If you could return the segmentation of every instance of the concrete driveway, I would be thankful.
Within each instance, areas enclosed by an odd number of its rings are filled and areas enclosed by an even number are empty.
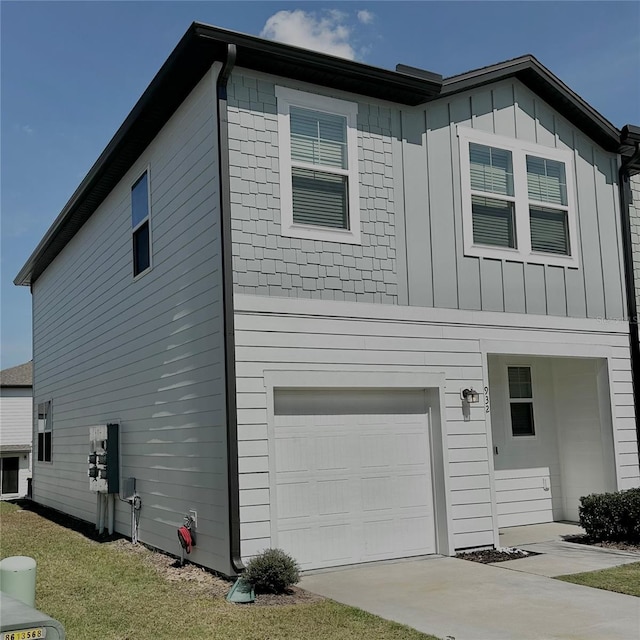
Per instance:
[[[605,591],[558,581],[548,577],[493,565],[485,565],[460,559],[436,556],[418,560],[382,563],[304,575],[300,586],[308,590],[439,637],[460,640],[540,640],[545,639],[598,640],[640,640],[640,598]]]

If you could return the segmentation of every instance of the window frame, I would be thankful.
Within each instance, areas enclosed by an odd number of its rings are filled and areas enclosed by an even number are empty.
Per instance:
[[[137,174],[137,178],[131,183],[129,194],[130,207],[129,207],[131,227],[131,245],[132,267],[133,280],[136,281],[147,273],[152,269],[153,265],[152,237],[151,228],[151,191],[150,166],[147,166],[141,173]],[[148,226],[148,238],[149,266],[145,269],[136,274],[135,272],[136,260],[136,254],[135,233],[146,223]],[[146,174],[147,181],[147,215],[134,226],[133,223],[133,191],[136,185],[143,179]]]
[[[361,225],[359,184],[357,119],[358,107],[357,103],[276,85],[275,92],[277,101],[280,190],[281,236],[335,242],[346,244],[361,244]],[[296,167],[347,176],[347,200],[349,228],[343,229],[296,223],[293,219],[293,201],[292,170]],[[347,170],[323,165],[315,165],[292,160],[291,149],[290,106],[346,117],[347,147]]]
[[[511,362],[505,365],[506,393],[508,424],[508,436],[513,441],[530,441],[537,440],[538,434],[536,426],[537,422],[536,415],[535,399],[536,395],[535,373],[534,368],[531,363]],[[509,368],[525,368],[529,370],[531,383],[531,396],[528,398],[511,398],[509,384]],[[513,433],[513,426],[511,414],[511,404],[523,404],[525,403],[531,404],[531,408],[533,423],[533,433],[517,435]]]
[[[37,462],[51,464],[53,461],[53,428],[52,405],[52,400],[46,400],[41,402],[37,403],[36,408],[37,412],[36,417],[37,453],[36,458]],[[44,428],[40,431],[40,418],[42,405],[45,407],[45,420]],[[46,433],[50,434],[49,453],[49,459],[46,458]],[[43,434],[42,444],[40,438],[40,434]]]
[[[537,264],[579,268],[580,247],[577,226],[577,202],[575,194],[575,174],[574,155],[571,150],[545,146],[540,144],[507,137],[458,125],[457,134],[459,142],[463,228],[464,254],[473,257],[481,257]],[[473,238],[472,195],[514,202],[514,217],[516,248],[475,244]],[[471,188],[470,142],[482,145],[510,151],[512,155],[514,197],[476,191]],[[565,170],[567,197],[567,205],[561,205],[529,199],[526,160],[527,155],[563,163]],[[529,206],[535,206],[566,211],[568,237],[570,254],[566,255],[532,250]]]

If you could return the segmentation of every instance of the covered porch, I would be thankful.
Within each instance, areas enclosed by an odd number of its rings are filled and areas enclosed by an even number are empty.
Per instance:
[[[609,378],[606,358],[488,355],[490,415],[498,525],[500,529],[519,526],[562,521],[578,522],[579,497],[592,493],[615,491],[617,487]]]

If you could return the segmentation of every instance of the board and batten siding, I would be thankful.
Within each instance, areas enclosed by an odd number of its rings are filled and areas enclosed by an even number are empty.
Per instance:
[[[91,522],[95,520],[96,495],[88,490],[87,465],[90,426],[112,422],[120,423],[122,478],[134,477],[141,502],[139,540],[176,554],[180,551],[176,531],[190,509],[197,510],[198,545],[190,555],[194,562],[230,574],[228,496],[219,188],[215,86],[218,68],[213,66],[92,216],[34,284],[33,295],[35,403],[52,399],[53,463],[35,463],[34,500]],[[132,275],[131,186],[148,167],[150,186],[152,269],[135,279]],[[130,536],[130,506],[116,499],[116,531]]]
[[[446,464],[450,494],[450,520],[455,548],[497,544],[492,499],[491,431],[483,403],[471,406],[469,416],[464,416],[459,389],[471,386],[481,390],[488,382],[485,361],[488,350],[484,343],[512,345],[512,350],[541,355],[590,356],[597,349],[609,359],[614,410],[614,431],[619,489],[640,484],[637,455],[632,452],[635,440],[628,341],[625,323],[604,323],[558,318],[551,324],[547,317],[510,314],[479,313],[341,302],[334,303],[235,295],[235,323],[242,555],[246,558],[270,546],[271,528],[267,392],[264,375],[271,371],[322,371],[349,372],[353,377],[353,388],[358,388],[358,375],[362,372],[400,372],[444,374],[446,383],[442,433],[446,433],[448,460]]]
[[[626,316],[616,156],[605,152],[520,82],[512,79],[429,103],[418,112],[403,112],[404,193],[406,236],[406,267],[410,305],[576,317],[619,319]],[[521,263],[516,261],[464,256],[459,143],[457,125],[572,152],[575,166],[574,183],[577,199],[579,268]]]
[[[33,397],[31,388],[3,387],[0,390],[0,446],[7,445],[31,445],[32,437],[32,409]]]

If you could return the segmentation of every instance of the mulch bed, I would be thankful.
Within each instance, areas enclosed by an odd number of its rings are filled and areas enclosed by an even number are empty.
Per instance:
[[[535,556],[540,554],[534,552],[530,552],[518,549],[487,549],[475,551],[463,552],[458,553],[455,557],[462,559],[485,564],[489,564]]]
[[[563,540],[567,542],[600,547],[606,549],[640,552],[640,545],[624,542],[616,542],[596,541],[592,539],[584,533],[583,535],[569,536],[564,536]]]
[[[188,562],[183,565],[174,557],[159,551],[150,549],[142,544],[134,545],[126,539],[120,539],[108,544],[121,552],[134,554],[140,556],[146,564],[150,566],[169,582],[180,583],[181,589],[195,596],[201,595],[224,598],[232,587],[234,581],[222,577],[204,568]],[[295,586],[280,594],[256,594],[256,600],[252,603],[243,603],[242,606],[277,606],[301,604],[311,604],[325,599]]]

